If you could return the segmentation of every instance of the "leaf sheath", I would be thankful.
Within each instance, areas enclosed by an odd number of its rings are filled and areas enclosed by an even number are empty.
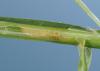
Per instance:
[[[47,41],[59,43],[65,44],[78,45],[77,39],[78,40],[82,39],[86,40],[86,46],[92,48],[100,48],[100,35],[99,31],[98,34],[96,34],[93,32],[82,27],[66,24],[62,23],[52,22],[37,20],[27,19],[17,18],[1,17],[0,18],[0,36],[2,37],[6,37],[20,39],[34,40],[38,40]]]

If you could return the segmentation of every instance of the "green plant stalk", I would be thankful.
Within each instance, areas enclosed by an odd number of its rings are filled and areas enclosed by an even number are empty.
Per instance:
[[[90,48],[100,48],[100,35],[99,30],[98,32],[97,30],[98,34],[96,34],[93,32],[82,27],[66,24],[62,23],[52,22],[37,20],[27,19],[17,18],[1,17],[0,18],[0,36],[3,37],[14,38],[19,39],[34,40],[38,40],[47,41],[59,43],[65,44],[78,45],[79,43],[78,44],[77,40],[84,39],[86,42],[86,46]]]

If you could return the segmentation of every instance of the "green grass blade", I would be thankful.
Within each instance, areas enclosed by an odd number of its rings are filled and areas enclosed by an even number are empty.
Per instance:
[[[88,7],[82,0],[75,0],[77,4],[81,7],[86,14],[96,23],[96,26],[97,24],[100,28],[100,20],[99,19]]]
[[[86,42],[84,41],[86,40],[81,40],[81,39],[77,42],[79,42],[79,48],[78,46],[79,51],[79,55],[80,59],[79,64],[78,71],[88,71],[89,69],[92,57],[92,48],[89,48],[85,47]]]

